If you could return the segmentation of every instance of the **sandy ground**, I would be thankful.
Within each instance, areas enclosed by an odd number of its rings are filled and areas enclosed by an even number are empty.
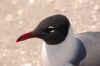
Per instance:
[[[74,29],[75,33],[80,33],[90,31],[100,31],[100,0],[0,0],[0,66],[42,66],[42,65],[40,57],[41,51],[41,40],[39,39],[31,39],[23,42],[17,43],[16,44],[16,39],[22,34],[29,31],[33,30],[40,21],[46,17],[50,15],[57,14],[62,14],[66,15],[69,19]]]

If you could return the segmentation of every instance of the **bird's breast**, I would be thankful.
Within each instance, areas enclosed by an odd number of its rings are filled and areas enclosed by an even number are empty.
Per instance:
[[[52,46],[52,45],[48,45],[44,43],[42,47],[42,58],[43,58],[43,62],[48,65],[47,66],[61,66],[64,65],[66,62],[70,62],[72,60],[72,58],[74,58],[75,55],[75,53],[77,49],[77,45],[76,44],[73,44],[73,42],[71,42],[71,44],[65,42],[63,42],[63,44],[57,45],[57,46],[55,45]],[[46,66],[46,65],[45,66]]]

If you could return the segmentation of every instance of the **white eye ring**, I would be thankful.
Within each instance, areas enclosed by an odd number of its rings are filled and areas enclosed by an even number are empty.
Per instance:
[[[55,32],[55,30],[51,30],[53,31],[49,31],[51,32]]]
[[[49,26],[49,28],[54,29],[54,27],[53,26]]]
[[[49,26],[49,29],[53,29],[49,32],[55,32],[54,27],[53,26]]]

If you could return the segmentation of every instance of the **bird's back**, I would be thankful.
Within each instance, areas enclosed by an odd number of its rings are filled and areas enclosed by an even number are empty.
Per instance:
[[[87,53],[86,57],[82,62],[80,66],[100,66],[100,32],[88,32],[86,33],[82,33],[77,35],[77,36],[84,44],[86,48]]]

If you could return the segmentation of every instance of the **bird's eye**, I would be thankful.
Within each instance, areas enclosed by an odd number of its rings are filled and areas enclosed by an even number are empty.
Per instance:
[[[47,32],[55,32],[55,30],[53,26],[49,26],[47,30]]]

